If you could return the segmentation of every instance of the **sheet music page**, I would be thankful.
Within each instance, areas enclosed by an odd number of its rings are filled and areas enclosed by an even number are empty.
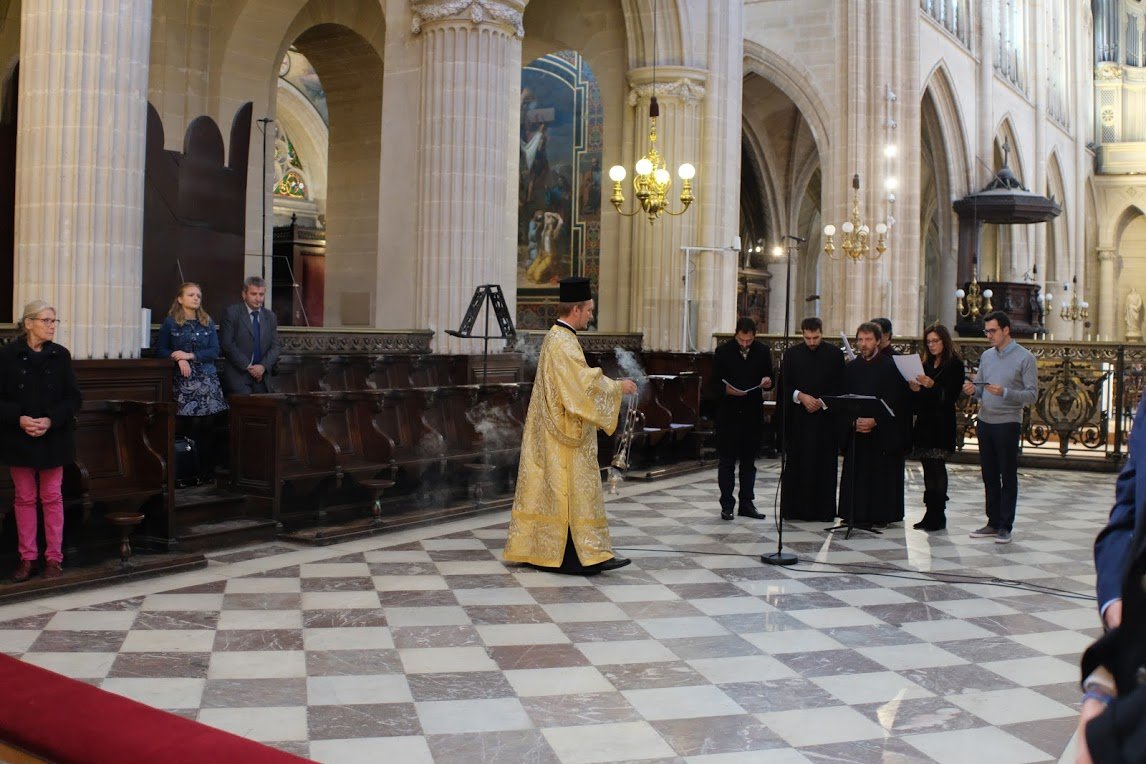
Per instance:
[[[845,333],[841,331],[840,335],[842,342],[842,348],[848,361],[853,361],[857,356],[848,339]]]
[[[891,356],[897,368],[905,380],[909,382],[915,382],[918,376],[922,376],[925,374],[923,366],[919,356],[913,353],[905,355],[901,355]]]

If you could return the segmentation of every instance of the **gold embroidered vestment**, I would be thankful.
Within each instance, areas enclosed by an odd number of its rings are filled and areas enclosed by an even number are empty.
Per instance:
[[[599,427],[609,435],[616,429],[622,398],[622,383],[605,377],[602,369],[588,367],[578,339],[572,331],[557,324],[549,330],[541,346],[535,380],[523,434],[518,477],[504,559],[550,567],[560,567],[570,532],[582,566],[606,561],[613,556],[604,505],[599,467],[596,431]]]

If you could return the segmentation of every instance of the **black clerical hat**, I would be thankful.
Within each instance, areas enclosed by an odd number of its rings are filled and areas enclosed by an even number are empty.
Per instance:
[[[590,285],[590,279],[586,277],[569,277],[559,280],[559,301],[563,303],[577,303],[587,301],[592,299],[592,295]]]

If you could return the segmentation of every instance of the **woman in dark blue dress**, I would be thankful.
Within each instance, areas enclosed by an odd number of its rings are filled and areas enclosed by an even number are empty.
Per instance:
[[[221,352],[215,323],[202,308],[202,291],[197,283],[187,282],[182,285],[160,330],[156,347],[159,357],[172,359],[174,366],[174,390],[178,430],[194,441],[198,457],[200,483],[214,480],[214,416],[228,408],[221,387],[215,362]]]

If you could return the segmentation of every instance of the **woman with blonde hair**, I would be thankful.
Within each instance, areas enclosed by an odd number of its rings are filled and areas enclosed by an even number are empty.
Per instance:
[[[214,480],[214,415],[227,409],[215,363],[220,353],[219,340],[214,322],[202,307],[202,291],[197,283],[185,282],[180,287],[169,312],[161,327],[156,346],[157,356],[173,360],[175,368],[174,389],[178,430],[194,442],[198,456],[199,482],[204,483]]]
[[[58,323],[55,309],[44,300],[36,300],[25,305],[21,322],[22,336],[0,349],[0,459],[9,466],[15,494],[14,505],[20,561],[12,576],[12,581],[21,582],[31,577],[34,564],[39,557],[37,500],[42,507],[45,542],[43,577],[52,579],[62,575],[62,547],[64,516],[62,489],[63,466],[75,462],[74,422],[81,405],[81,395],[76,383],[71,357],[67,349],[53,342]]]

